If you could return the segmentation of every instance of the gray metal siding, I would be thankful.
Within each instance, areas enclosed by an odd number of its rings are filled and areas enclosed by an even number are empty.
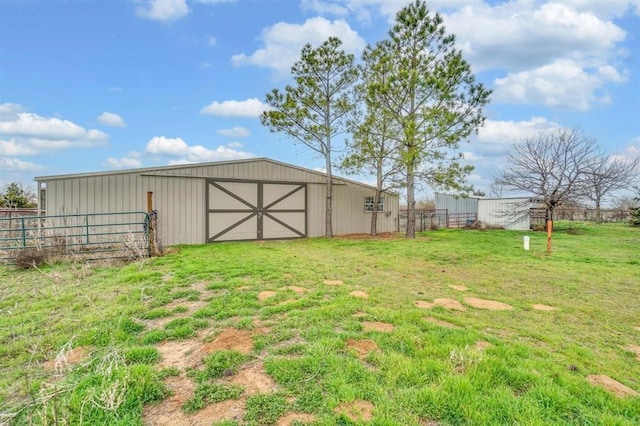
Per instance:
[[[478,198],[472,197],[458,197],[448,194],[435,193],[435,201],[436,209],[448,209],[448,214],[471,213],[478,213]]]
[[[134,211],[146,211],[146,192],[153,191],[154,207],[158,212],[160,238],[165,245],[206,243],[206,233],[205,178],[218,178],[307,183],[307,235],[311,237],[325,235],[325,177],[317,173],[266,160],[187,166],[79,175],[53,176],[37,179],[42,183],[46,183],[47,199],[46,214],[100,213]],[[335,235],[369,232],[371,213],[364,212],[364,197],[374,195],[373,189],[354,184],[345,184],[338,178],[334,190],[333,223]],[[397,194],[385,194],[385,212],[378,215],[378,232],[396,232],[399,212],[399,200]]]
[[[503,199],[491,198],[489,199],[480,199],[478,202],[478,220],[485,222],[490,225],[504,227],[505,229],[518,230],[530,230],[529,203],[529,198],[521,198]]]

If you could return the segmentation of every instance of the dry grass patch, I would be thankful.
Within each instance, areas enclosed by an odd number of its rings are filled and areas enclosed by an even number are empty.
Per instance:
[[[617,381],[606,375],[588,375],[586,378],[587,381],[593,385],[602,387],[602,388],[618,397],[635,396],[640,395],[636,391]]]
[[[634,353],[635,354],[638,361],[640,361],[640,346],[634,345],[629,345],[628,347],[627,345],[627,350]]]
[[[481,351],[483,351],[489,348],[491,348],[495,346],[489,342],[481,340],[475,343],[475,348]]]
[[[363,327],[363,331],[367,332],[368,331],[386,332],[390,332],[394,330],[394,328],[393,324],[386,323],[382,322],[364,322],[362,323]]]
[[[453,289],[462,292],[467,291],[470,289],[466,286],[462,285],[450,285],[449,287]]]
[[[248,396],[260,393],[268,393],[277,390],[276,382],[265,372],[263,364],[259,362],[241,366],[237,373],[234,375],[225,379],[226,382],[241,386],[244,390],[244,395]]]
[[[89,354],[89,347],[81,346],[72,349],[69,344],[63,346],[59,352],[53,360],[46,361],[43,365],[43,368],[47,371],[55,371],[59,373],[85,360]]]
[[[205,418],[199,419],[195,416],[191,416],[184,413],[182,406],[194,393],[195,389],[195,385],[189,378],[182,376],[172,376],[165,379],[165,384],[172,394],[171,396],[163,400],[157,404],[146,405],[143,414],[143,421],[145,425],[161,426],[162,425],[172,425],[183,426],[194,424],[203,424]]]
[[[294,292],[299,295],[303,294],[308,291],[306,288],[297,286],[287,286],[285,288]]]
[[[357,318],[362,318],[367,316],[368,314],[364,312],[357,312],[353,314],[352,317]]]
[[[367,357],[369,353],[374,352],[374,351],[379,353],[380,349],[374,341],[367,339],[362,339],[358,340],[354,339],[348,339],[346,343],[348,348],[353,349],[361,360]]]
[[[534,310],[545,311],[552,311],[557,310],[557,308],[550,306],[542,304],[536,304],[532,305],[532,307]]]
[[[424,318],[425,321],[442,327],[455,329],[459,329],[463,328],[459,326],[450,322],[432,317],[428,317]]]
[[[367,422],[373,419],[373,415],[374,405],[368,401],[362,400],[354,400],[356,401],[341,403],[334,410],[335,414],[340,414],[345,416],[353,422]]]
[[[248,331],[229,328],[217,335],[213,341],[205,344],[203,348],[204,353],[207,354],[219,350],[234,350],[244,354],[250,353],[253,348],[253,342],[251,338],[252,334]]]
[[[326,285],[333,286],[337,286],[342,285],[344,284],[342,280],[325,280],[322,282]]]
[[[350,292],[350,295],[354,297],[364,299],[368,299],[369,297],[368,293],[367,293],[363,291],[354,291]]]
[[[292,412],[287,414],[282,417],[277,421],[276,426],[291,426],[295,424],[312,424],[315,420],[315,416],[310,414],[302,413]]]
[[[492,300],[488,300],[475,298],[464,298],[464,302],[475,308],[481,309],[494,310],[512,310],[513,308],[512,306],[502,302]]]
[[[263,291],[258,294],[258,300],[261,302],[263,302],[270,298],[275,297],[277,293],[274,291]]]
[[[466,311],[466,309],[461,303],[456,300],[447,298],[436,298],[433,302],[423,301],[415,301],[415,306],[421,308],[430,309],[436,306],[441,306],[447,309],[461,311]]]

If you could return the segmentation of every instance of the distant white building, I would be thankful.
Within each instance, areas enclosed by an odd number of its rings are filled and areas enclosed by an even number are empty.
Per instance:
[[[490,226],[497,226],[512,230],[529,230],[531,225],[530,220],[530,197],[501,198],[472,196],[462,197],[449,194],[436,193],[435,198],[436,210],[447,210],[447,215],[454,215],[475,213],[477,220],[485,223]]]

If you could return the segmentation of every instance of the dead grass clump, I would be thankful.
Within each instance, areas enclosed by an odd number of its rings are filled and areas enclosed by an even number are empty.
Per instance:
[[[34,248],[29,248],[18,251],[15,260],[16,267],[21,270],[34,269],[39,267],[46,263],[48,259],[48,252]]]

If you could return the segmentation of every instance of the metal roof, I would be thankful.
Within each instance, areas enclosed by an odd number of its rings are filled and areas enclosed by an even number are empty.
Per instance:
[[[34,177],[35,182],[44,182],[48,181],[72,178],[84,178],[102,176],[109,176],[125,174],[143,174],[147,175],[156,172],[161,172],[199,167],[213,166],[254,162],[267,162],[281,166],[292,168],[309,173],[321,176],[326,178],[326,173],[282,162],[264,157],[256,157],[256,158],[210,162],[192,163],[176,165],[114,170],[82,173],[41,176]],[[359,186],[370,189],[375,189],[375,186],[333,175],[334,180],[334,184],[350,184]],[[181,177],[179,176],[167,175],[167,177]]]

